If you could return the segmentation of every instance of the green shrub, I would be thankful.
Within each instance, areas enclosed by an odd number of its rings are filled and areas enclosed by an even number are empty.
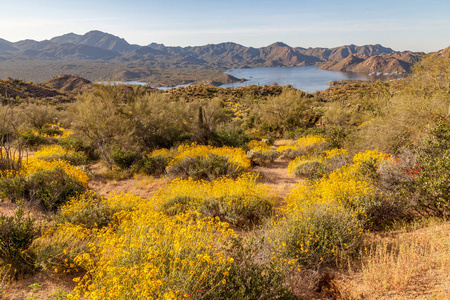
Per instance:
[[[450,161],[450,124],[445,120],[438,123],[438,125],[430,131],[429,135],[424,141],[419,149],[417,160],[418,165],[407,170],[410,176],[414,176],[416,196],[416,204],[418,209],[421,213],[445,217],[450,216]]]
[[[63,160],[69,162],[71,165],[76,166],[86,165],[88,163],[88,159],[84,152],[76,151],[78,152],[74,152],[62,154],[55,154],[47,156],[40,156],[39,158],[40,160],[49,161],[54,161]]]
[[[41,135],[36,132],[32,131],[26,131],[21,133],[19,138],[21,143],[22,144],[26,146],[32,146],[30,147],[36,146],[50,144],[52,141],[52,139]]]
[[[358,219],[354,211],[335,204],[316,204],[303,211],[297,211],[287,216],[276,225],[272,238],[280,250],[282,257],[287,257],[295,260],[302,265],[308,267],[316,267],[321,264],[328,263],[334,263],[341,254],[354,252],[360,244],[363,232],[364,222]]]
[[[243,129],[231,124],[224,124],[226,125],[221,125],[216,128],[212,133],[211,142],[210,140],[211,145],[218,147],[222,146],[237,147],[242,147],[246,145],[250,141],[250,137],[245,133]]]
[[[231,266],[228,272],[228,276],[225,283],[213,288],[211,292],[203,297],[203,299],[245,299],[249,300],[258,299],[294,299],[292,292],[286,285],[285,274],[281,264],[275,261],[267,261],[259,262],[258,257],[263,249],[264,239],[244,241],[242,238],[237,237],[232,239],[226,250],[227,256],[233,258],[234,262]]]
[[[89,230],[82,226],[69,223],[63,223],[52,227],[40,237],[33,242],[32,249],[35,260],[35,266],[46,271],[54,273],[72,273],[80,271],[81,267],[74,261],[76,256],[80,254],[89,252],[89,245],[96,241],[95,235]]]
[[[247,152],[247,158],[251,160],[252,165],[263,165],[269,163],[273,163],[275,159],[279,157],[279,153],[275,150],[263,151],[259,151],[251,150]]]
[[[53,136],[60,136],[62,135],[64,131],[62,130],[60,126],[47,123],[39,129],[39,132],[44,135]]]
[[[326,168],[325,164],[317,160],[305,160],[298,164],[293,173],[297,176],[304,176],[312,178],[318,178],[325,174],[325,168]]]
[[[169,162],[168,157],[157,155],[155,156],[146,156],[141,159],[134,164],[131,168],[134,173],[136,173],[139,171],[149,175],[153,175],[158,176],[165,174],[165,170]]]
[[[61,169],[55,168],[57,169],[37,172],[24,177],[22,176],[18,176],[10,178],[4,178],[0,179],[0,193],[11,201],[16,202],[20,200],[24,200],[30,203],[36,204],[47,210],[55,210],[71,198],[81,192],[85,191],[86,187],[75,179],[71,178]]]
[[[243,170],[238,166],[230,162],[227,157],[213,154],[208,154],[208,156],[187,157],[183,159],[178,163],[172,166],[167,169],[168,174],[178,176],[185,178],[191,177],[195,180],[205,179],[210,181],[225,175],[228,175],[234,177],[238,176]]]
[[[117,166],[123,170],[128,169],[141,158],[140,154],[134,151],[123,150],[123,149],[118,148],[114,150],[112,154],[112,158],[114,162]]]
[[[32,254],[29,250],[35,236],[35,220],[30,217],[26,217],[22,208],[20,207],[15,211],[15,215],[10,217],[0,216],[0,266],[5,266],[10,265],[10,270],[16,278],[27,273],[30,273],[34,271],[34,258]]]

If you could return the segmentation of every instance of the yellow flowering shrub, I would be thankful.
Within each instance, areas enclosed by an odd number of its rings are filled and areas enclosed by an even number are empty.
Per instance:
[[[323,151],[322,156],[324,160],[328,161],[335,158],[345,158],[349,156],[347,149],[341,148],[333,148],[335,149],[327,150]]]
[[[35,264],[45,270],[55,273],[69,273],[81,271],[79,264],[75,263],[75,258],[80,254],[88,252],[90,248],[89,246],[98,240],[97,235],[99,231],[95,229],[88,229],[81,225],[69,223],[61,223],[52,227],[33,242],[32,249],[35,255]]]
[[[93,191],[88,191],[69,200],[69,202],[62,206],[56,217],[57,222],[62,223],[69,223],[83,226],[90,229],[93,228],[101,228],[113,224],[116,214],[123,211],[130,211],[135,209],[141,203],[146,200],[134,195],[121,193],[119,194],[112,192],[109,197],[105,197],[97,196]]]
[[[198,145],[194,143],[190,145],[181,145],[176,149],[176,153],[171,160],[170,160],[166,169],[167,173],[186,178],[191,177],[195,179],[204,179],[213,180],[224,175],[236,176],[252,166],[243,149],[230,147],[215,147],[207,145]]]
[[[67,149],[59,145],[53,145],[43,146],[40,150],[36,151],[35,156],[36,157],[42,160],[50,161],[59,160],[64,160],[69,162],[73,165],[81,165],[86,163],[87,159],[86,155],[82,152],[76,151],[72,148]]]
[[[282,254],[288,255],[305,265],[320,263],[324,261],[332,261],[341,251],[353,251],[359,242],[364,229],[369,223],[368,211],[376,204],[378,196],[380,196],[372,182],[371,177],[364,172],[366,163],[376,159],[379,163],[388,156],[377,151],[368,151],[356,155],[352,165],[346,165],[317,180],[299,184],[286,197],[287,206],[285,210],[286,214],[284,218],[275,224],[273,240]]]
[[[123,299],[125,295],[129,299],[162,299],[201,298],[210,293],[216,286],[227,283],[228,271],[233,263],[233,259],[222,254],[218,247],[234,234],[226,225],[211,218],[201,219],[182,214],[171,217],[153,210],[148,205],[144,205],[134,212],[124,212],[121,216],[121,225],[115,230],[111,229],[99,235],[102,241],[91,248],[91,252],[80,254],[75,260],[88,271],[82,279],[75,279],[80,282],[72,294],[68,295],[68,299]]]
[[[297,151],[299,150],[305,152],[312,152],[314,149],[319,147],[326,142],[326,139],[320,136],[312,135],[311,135],[304,137],[300,138],[293,143],[293,144],[281,146],[277,148],[278,152],[282,153],[286,151],[293,150]]]
[[[157,149],[151,152],[150,155],[151,156],[160,156],[170,158],[174,155],[173,154],[170,150],[165,148],[160,148],[162,149]]]
[[[8,177],[4,177],[0,178],[0,194],[7,198],[13,203],[22,200],[36,204],[47,210],[55,210],[67,201],[72,197],[86,190],[89,179],[85,172],[73,166],[68,162],[63,160],[49,161],[42,160],[34,157],[22,163],[22,166],[19,172],[8,174]]]
[[[24,163],[23,175],[29,175],[37,172],[54,170],[57,169],[62,169],[68,177],[76,180],[86,186],[89,182],[89,178],[84,171],[75,167],[68,162],[63,160],[50,161],[46,161],[38,158],[32,158]]]
[[[178,147],[177,153],[174,157],[170,162],[168,166],[169,168],[175,165],[180,163],[184,159],[190,157],[206,157],[211,154],[215,154],[214,155],[228,158],[229,162],[244,170],[250,168],[250,163],[246,156],[245,151],[239,148],[229,147],[225,146],[221,147],[215,147],[208,145],[198,145],[194,143],[193,144],[187,145],[183,144]]]
[[[247,145],[247,147],[249,150],[247,153],[247,158],[251,161],[253,165],[262,165],[269,162],[273,162],[278,156],[278,152],[274,150],[272,150],[270,146],[266,143],[262,141],[255,140],[251,140]]]
[[[264,152],[265,151],[271,150],[270,146],[266,143],[262,141],[255,140],[251,140],[251,141],[247,143],[247,146],[249,150],[258,151]]]
[[[211,182],[207,181],[196,181],[191,178],[186,180],[179,178],[174,180],[170,185],[159,190],[151,200],[155,205],[157,209],[162,211],[169,215],[174,215],[188,211],[194,211],[199,213],[204,216],[210,216],[219,217],[224,221],[240,226],[248,226],[259,222],[265,217],[269,216],[272,212],[275,196],[270,187],[262,184],[256,183],[257,174],[246,173],[235,179],[224,177],[215,180]]]
[[[289,163],[288,168],[288,173],[300,176],[308,176],[314,178],[320,177],[327,172],[329,172],[328,167],[332,170],[337,168],[332,165],[336,162],[340,168],[339,159],[344,160],[349,156],[347,149],[342,149],[334,148],[336,149],[326,150],[320,154],[316,153],[315,155],[301,155],[297,157]]]
[[[366,162],[375,161],[376,164],[378,164],[384,160],[390,159],[393,157],[389,154],[388,154],[381,152],[377,149],[375,150],[368,150],[364,152],[357,153],[353,158],[353,162],[356,164],[360,164]]]

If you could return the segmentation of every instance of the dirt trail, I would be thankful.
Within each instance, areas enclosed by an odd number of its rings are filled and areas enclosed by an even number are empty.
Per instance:
[[[133,194],[146,199],[150,199],[157,190],[170,182],[170,178],[155,178],[151,176],[141,175],[137,175],[129,179],[121,180],[106,180],[95,176],[89,183],[89,188],[98,193],[99,195],[107,197],[112,192],[121,193],[121,192]],[[280,160],[264,166],[257,166],[250,170],[252,172],[256,172],[261,174],[261,178],[259,181],[272,187],[280,199],[284,198],[296,184],[303,180],[288,174],[288,167],[289,161],[285,160]]]
[[[255,167],[252,171],[260,173],[262,177],[260,181],[261,182],[268,185],[273,187],[274,191],[278,194],[279,198],[282,199],[291,191],[293,187],[304,179],[294,177],[293,175],[288,174],[288,167],[289,161],[285,160],[281,161],[276,161],[268,165]]]

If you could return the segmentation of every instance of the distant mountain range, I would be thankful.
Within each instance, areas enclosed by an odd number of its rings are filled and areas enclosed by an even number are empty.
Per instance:
[[[209,73],[205,70],[214,70],[216,75],[230,68],[272,67],[284,67],[317,65],[324,69],[365,72],[407,72],[412,64],[421,57],[424,53],[398,52],[378,44],[360,46],[350,45],[332,48],[310,48],[292,47],[280,42],[261,48],[246,47],[232,42],[192,47],[168,47],[162,44],[152,43],[146,46],[133,45],[119,37],[99,31],[91,31],[83,35],[70,33],[43,41],[25,40],[13,43],[0,38],[0,77],[12,76],[39,81],[43,81],[62,73],[72,73],[93,80],[115,77],[122,80],[151,80],[155,78],[163,79],[178,70],[185,70],[186,76],[192,73]],[[180,83],[194,81],[187,78],[181,79]],[[192,72],[186,70],[201,70]],[[35,68],[41,69],[38,73]]]

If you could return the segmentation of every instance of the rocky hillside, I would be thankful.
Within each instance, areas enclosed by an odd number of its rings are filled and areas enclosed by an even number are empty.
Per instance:
[[[93,86],[92,82],[86,79],[76,76],[65,74],[53,78],[41,84],[46,87],[64,92],[80,92],[92,88]]]
[[[8,78],[7,80],[0,80],[0,101],[4,101],[8,99],[17,99],[15,98],[27,99],[31,98],[38,99],[51,98],[62,95],[61,93],[53,89],[43,86],[34,84],[30,82],[26,82],[21,80]]]
[[[358,72],[367,73],[380,73],[397,74],[406,73],[410,71],[413,64],[420,60],[424,54],[420,53],[404,52],[406,53],[395,53],[371,56],[360,54],[353,54],[339,61],[330,61],[325,63],[319,67],[320,69],[338,71]]]
[[[247,47],[231,42],[192,47],[168,47],[162,44],[152,43],[146,46],[132,45],[122,38],[99,31],[92,31],[82,35],[71,33],[43,41],[25,40],[13,43],[0,39],[0,79],[8,76],[41,82],[63,73],[81,76],[90,80],[96,80],[115,77],[124,80],[142,80],[164,81],[180,70],[195,70],[195,74],[208,73],[200,70],[212,70],[218,74],[229,68],[264,67],[284,67],[322,65],[324,69],[366,72],[386,72],[390,69],[405,73],[418,54],[412,53],[400,53],[380,45],[366,45],[362,46],[350,45],[332,48],[310,48],[292,47],[280,42],[259,48]],[[181,78],[179,83],[195,81],[199,78]],[[359,63],[376,56],[367,66]]]

